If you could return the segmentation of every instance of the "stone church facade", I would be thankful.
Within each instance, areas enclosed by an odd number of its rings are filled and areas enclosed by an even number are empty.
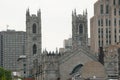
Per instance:
[[[75,9],[72,13],[72,49],[63,53],[58,52],[58,50],[55,51],[57,52],[48,52],[47,50],[41,51],[42,48],[41,43],[42,45],[41,37],[42,39],[41,33],[42,35],[41,26],[41,14],[40,9],[37,13],[37,15],[32,14],[31,16],[29,10],[29,8],[26,13],[26,32],[27,36],[26,51],[27,58],[28,76],[30,77],[34,77],[35,79],[36,80],[84,80],[88,78],[90,79],[98,73],[93,73],[93,75],[84,78],[81,76],[83,72],[81,71],[82,69],[81,67],[83,66],[84,69],[84,64],[91,61],[97,62],[99,63],[97,59],[92,53],[89,49],[87,45],[88,43],[88,34],[87,17],[87,11],[81,15],[82,14],[77,14]],[[106,75],[102,76],[99,76],[99,78],[102,78],[102,80],[105,80],[106,76]],[[78,75],[79,73],[79,78],[82,78],[80,79],[75,79],[74,76]],[[98,76],[96,76],[97,79]],[[81,64],[82,66],[80,67]],[[103,68],[102,70],[104,71]],[[80,73],[79,71],[80,69]],[[99,68],[99,65],[98,66]]]

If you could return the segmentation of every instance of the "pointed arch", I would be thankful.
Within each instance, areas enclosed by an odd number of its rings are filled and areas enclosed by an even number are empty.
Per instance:
[[[32,27],[32,32],[35,33],[36,33],[36,24],[34,23]]]
[[[33,46],[33,54],[36,54],[37,52],[37,47],[35,43]]]
[[[80,24],[79,27],[79,34],[83,33],[83,24]]]

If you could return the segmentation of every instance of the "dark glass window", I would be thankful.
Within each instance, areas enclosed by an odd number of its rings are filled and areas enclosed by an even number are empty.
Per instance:
[[[110,13],[109,12],[109,7],[110,6],[106,5],[106,14]]]
[[[101,26],[103,26],[103,19],[101,19]]]
[[[103,29],[102,27],[101,32],[103,35]]]
[[[109,38],[109,44],[111,44],[111,40]]]
[[[118,0],[119,6],[120,4],[120,0]]]
[[[116,26],[116,17],[114,20],[114,26]]]
[[[113,0],[113,5],[117,4],[116,3],[115,1],[117,0]]]
[[[108,40],[106,40],[106,44],[108,44]]]
[[[111,21],[109,19],[109,26],[111,26]]]
[[[120,41],[120,35],[119,37],[119,43]]]
[[[35,43],[33,46],[33,54],[36,54],[37,52],[37,47]]]
[[[106,19],[106,26],[108,26],[108,19]]]
[[[116,8],[114,8],[114,14],[116,17]]]
[[[100,11],[102,15],[103,13],[103,5],[100,5]]]
[[[115,34],[115,42],[117,42],[117,39]]]
[[[98,26],[100,26],[100,20],[98,20]]]
[[[83,33],[83,25],[81,23],[79,26],[79,34]]]
[[[100,34],[98,37],[100,38]]]
[[[119,9],[119,17],[120,15],[120,7]]]
[[[109,39],[111,39],[111,35],[109,35]]]
[[[98,33],[100,33],[100,28],[98,28]]]
[[[108,28],[106,28],[106,35],[108,32]]]
[[[34,23],[32,27],[33,34],[34,33],[36,33],[36,24]]]
[[[106,35],[106,38],[108,38],[108,35]]]
[[[120,19],[119,21],[119,27],[120,25]]]
[[[99,48],[100,46],[100,41],[98,42],[99,44]]]
[[[27,64],[23,64],[24,68],[26,65]]]
[[[24,71],[24,74],[26,74],[26,71]]]
[[[115,29],[115,34],[116,32],[116,27]]]
[[[103,39],[103,34],[102,37]]]
[[[102,41],[102,47],[103,45],[103,39]]]

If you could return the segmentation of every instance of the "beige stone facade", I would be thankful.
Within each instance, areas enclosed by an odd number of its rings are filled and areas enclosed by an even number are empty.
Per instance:
[[[79,47],[78,49],[70,52],[65,53],[65,55],[63,55],[60,59],[60,80],[68,80],[72,78],[70,74],[77,65],[82,64],[84,67],[84,64],[90,61],[97,61],[97,57],[96,59],[92,54],[93,53],[90,53],[86,52],[90,50],[84,50],[88,48],[85,48]]]
[[[94,5],[94,16],[91,18],[90,22],[90,26],[91,40],[91,50],[95,52],[93,53],[98,53],[99,47],[105,47],[109,45],[113,45],[120,41],[120,34],[119,36],[120,30],[120,0],[98,0]]]
[[[120,62],[120,50],[119,52],[120,48],[120,45],[118,44],[114,45],[111,45],[105,48],[104,51],[104,65],[106,69],[106,71],[108,75],[108,77],[112,79],[113,77],[113,79],[117,79],[119,77],[120,71],[119,64],[120,66],[119,60]]]
[[[101,79],[99,80],[104,80],[108,77],[107,76],[104,66],[100,63],[95,61],[89,61],[86,63],[85,64],[83,67],[81,72],[81,76],[85,79],[95,79],[96,80],[98,77],[98,80]]]

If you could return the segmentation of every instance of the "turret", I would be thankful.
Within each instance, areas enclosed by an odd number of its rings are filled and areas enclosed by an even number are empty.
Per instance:
[[[37,12],[37,16],[39,16],[40,18],[41,14],[41,10],[39,9]]]
[[[26,11],[26,22],[29,18],[30,16],[29,7]]]

